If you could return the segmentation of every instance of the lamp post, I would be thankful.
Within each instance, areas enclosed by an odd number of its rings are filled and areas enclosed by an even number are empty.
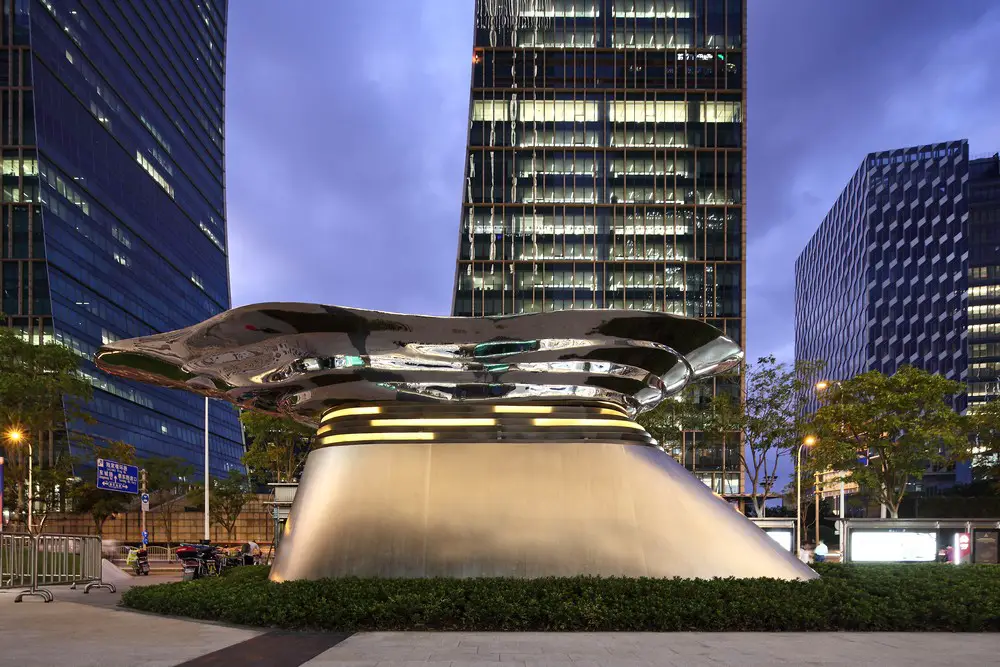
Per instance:
[[[812,435],[807,435],[797,449],[796,466],[796,503],[797,519],[796,542],[796,555],[801,557],[802,533],[803,523],[802,523],[801,500],[801,456],[803,448],[814,445],[817,441],[816,437]]]
[[[27,522],[28,532],[32,534],[33,524],[33,506],[34,502],[33,483],[33,474],[32,470],[33,464],[33,452],[30,440],[22,431],[17,428],[10,428],[6,434],[9,441],[15,444],[17,444],[23,441],[27,444],[28,458],[28,484],[27,497],[28,501],[27,516]]]
[[[210,497],[209,450],[209,398],[206,396],[204,400],[204,541],[205,545],[210,543]]]

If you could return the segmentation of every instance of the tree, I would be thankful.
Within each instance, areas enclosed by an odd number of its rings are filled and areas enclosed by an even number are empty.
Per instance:
[[[679,394],[663,401],[655,408],[640,415],[637,420],[653,438],[663,445],[680,442],[683,431],[700,430],[704,427],[709,413],[706,407],[710,399],[706,393],[711,391],[711,384],[692,384]]]
[[[240,417],[249,444],[242,460],[248,471],[251,481],[258,484],[270,482],[285,482],[293,480],[302,462],[309,452],[313,430],[290,419],[246,410]]]
[[[33,344],[14,329],[0,327],[0,428],[4,431],[17,430],[32,441],[35,461],[43,462],[47,451],[48,467],[55,467],[58,459],[55,443],[57,437],[65,437],[67,419],[89,419],[81,408],[93,393],[90,384],[78,374],[79,358],[71,349],[56,343]],[[9,479],[16,480],[5,492],[5,500],[15,507],[18,516],[24,513],[26,499],[25,484],[28,468],[27,449],[21,445],[23,438],[15,439],[0,439],[0,455],[4,456]]]
[[[966,420],[952,409],[951,398],[965,390],[962,384],[910,366],[903,366],[890,378],[874,370],[833,385],[824,394],[823,403],[812,418],[812,426],[818,442],[810,450],[810,463],[814,471],[836,470],[846,473],[896,518],[908,481],[922,478],[928,466],[946,465],[967,459],[970,453]]]
[[[156,503],[159,509],[156,513],[163,527],[168,551],[173,541],[173,521],[176,515],[174,504],[175,499],[179,495],[178,491],[182,488],[186,491],[190,483],[183,480],[194,475],[194,467],[178,456],[168,458],[152,458],[144,460],[141,464],[146,473],[147,485],[147,490],[150,495],[151,504]]]
[[[236,470],[231,470],[228,476],[222,479],[211,479],[209,500],[210,504],[209,513],[211,520],[220,525],[226,530],[228,538],[232,539],[237,521],[244,508],[254,497],[254,493],[250,490],[249,477]],[[199,484],[192,487],[188,494],[188,500],[191,505],[200,509],[204,509],[204,484]]]
[[[726,394],[719,394],[711,402],[711,416],[705,428],[706,432],[725,442],[733,438],[740,438],[745,446],[740,448],[740,461],[747,474],[755,515],[762,518],[766,515],[766,500],[777,481],[779,461],[799,444],[802,433],[801,398],[823,366],[822,362],[804,361],[791,365],[778,362],[774,356],[765,356],[745,366],[746,390],[743,398],[735,398]]]
[[[90,513],[98,535],[102,534],[103,526],[107,519],[119,513],[126,511],[133,500],[132,495],[116,492],[103,490],[96,488],[96,472],[95,481],[85,480],[80,482],[73,488],[72,493],[78,511]],[[135,448],[127,443],[119,441],[111,441],[104,445],[94,445],[93,450],[94,458],[110,459],[122,464],[133,464],[135,459]]]
[[[58,343],[33,344],[20,336],[18,332],[8,328],[0,328],[0,420],[6,426],[17,425],[32,436],[40,461],[46,447],[50,466],[56,461],[54,442],[57,432],[64,432],[67,419],[85,419],[86,415],[81,408],[92,395],[91,384],[78,374],[80,357],[72,350]]]
[[[992,482],[1000,491],[1000,399],[996,399],[986,403],[980,404],[969,410],[969,428],[973,443],[972,458],[972,468],[974,477],[978,480]]]

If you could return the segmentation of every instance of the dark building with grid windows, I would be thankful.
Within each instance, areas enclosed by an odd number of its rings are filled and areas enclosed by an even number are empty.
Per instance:
[[[664,311],[707,320],[739,343],[745,339],[745,206],[745,0],[476,0],[468,145],[453,314],[483,316],[569,309],[615,308]],[[713,446],[699,433],[687,433],[673,448],[674,455],[720,494],[736,495],[742,490],[738,446]],[[701,390],[740,392],[739,382],[718,380]]]
[[[969,408],[973,410],[976,404],[1000,397],[1000,153],[970,161],[970,231],[968,309]]]
[[[60,341],[83,356],[83,371],[97,390],[89,409],[98,423],[70,425],[100,439],[123,440],[135,446],[139,456],[181,456],[201,470],[203,445],[203,401],[195,396],[115,379],[98,371],[90,361],[98,346],[113,340],[175,329],[206,319],[230,306],[224,196],[223,118],[227,0],[58,0],[4,0],[0,35],[0,85],[2,100],[3,195],[0,211],[0,287],[4,325],[14,327],[33,341]],[[242,436],[235,411],[227,405],[213,405],[209,413],[213,473],[240,466]]]
[[[869,154],[795,262],[795,354],[797,360],[824,360],[829,380],[845,379],[873,369],[890,375],[903,365],[913,365],[961,382],[968,381],[967,323],[969,299],[970,241],[970,164],[968,143],[964,140]],[[933,470],[924,478],[924,487],[945,486],[964,479],[969,469],[960,466],[957,470]],[[956,399],[956,409],[965,410],[966,396]],[[810,410],[816,408],[815,396],[811,396]]]

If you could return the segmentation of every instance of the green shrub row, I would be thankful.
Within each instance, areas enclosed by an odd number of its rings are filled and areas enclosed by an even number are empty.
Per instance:
[[[269,583],[267,567],[240,567],[219,578],[132,588],[123,595],[123,605],[132,609],[254,626],[342,631],[407,630],[508,631],[1000,631],[1000,566],[902,565],[819,565],[820,579],[806,582],[759,579],[672,580],[580,577],[539,579],[339,579]]]

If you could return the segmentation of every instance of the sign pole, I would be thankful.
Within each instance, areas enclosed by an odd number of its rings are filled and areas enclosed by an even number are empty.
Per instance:
[[[26,438],[28,451],[28,490],[27,497],[28,501],[27,518],[28,533],[34,535],[33,530],[33,510],[34,498],[32,473],[33,463],[33,453],[30,438]]]
[[[141,490],[141,532],[144,546],[148,538],[146,517],[148,508],[147,481],[147,471],[143,468],[140,472]]]
[[[210,541],[210,500],[209,485],[210,481],[209,476],[209,398],[206,396],[204,400],[204,540],[207,545]]]

